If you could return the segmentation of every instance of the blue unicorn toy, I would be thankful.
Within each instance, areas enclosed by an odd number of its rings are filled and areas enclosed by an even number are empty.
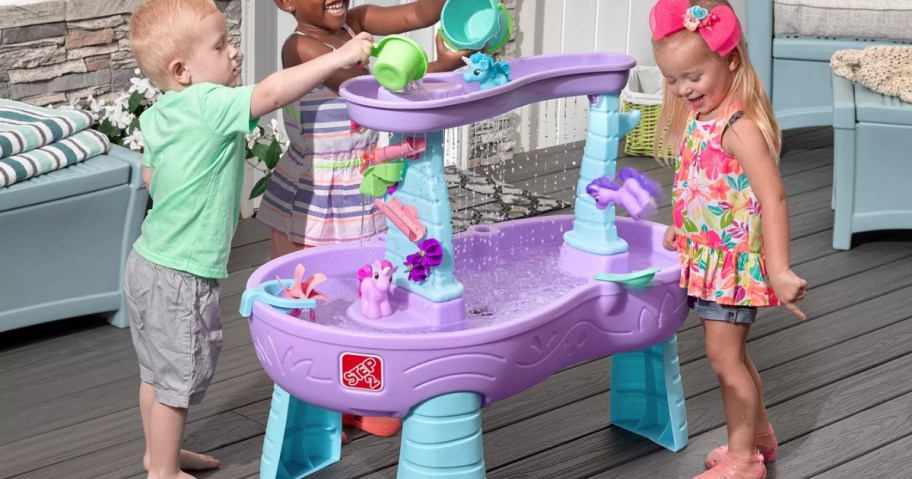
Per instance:
[[[471,56],[467,62],[469,68],[464,74],[464,80],[467,82],[479,82],[481,91],[482,90],[502,85],[512,80],[509,78],[510,68],[506,62],[502,61],[495,62],[491,56],[483,53],[476,53]]]

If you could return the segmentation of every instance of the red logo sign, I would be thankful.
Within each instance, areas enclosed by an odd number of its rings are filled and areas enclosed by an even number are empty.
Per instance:
[[[341,369],[340,379],[343,386],[347,388],[374,391],[380,391],[383,387],[383,375],[382,358],[378,356],[372,355],[349,353],[343,353],[340,362]]]

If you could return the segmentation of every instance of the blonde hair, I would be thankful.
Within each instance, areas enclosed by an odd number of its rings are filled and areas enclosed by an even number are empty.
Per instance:
[[[130,23],[130,37],[132,52],[142,72],[158,87],[164,89],[168,88],[172,82],[168,69],[171,62],[178,58],[189,58],[197,46],[197,37],[195,33],[201,20],[211,14],[220,12],[212,0],[149,0],[138,7],[133,14]]]
[[[734,73],[729,98],[738,102],[746,118],[754,121],[759,128],[767,146],[769,154],[778,164],[781,145],[781,131],[774,116],[772,107],[759,76],[750,61],[746,45],[742,36],[736,48],[739,61]],[[686,102],[672,93],[666,80],[663,89],[663,104],[661,113],[656,127],[653,152],[656,157],[668,163],[670,158],[676,157],[690,111]],[[653,49],[662,48],[679,40],[686,35],[699,35],[699,33],[684,29],[679,32],[657,41],[653,41]],[[690,0],[691,5],[697,5],[709,10],[719,5],[731,6],[726,0]],[[699,43],[708,55],[719,55],[710,49],[703,39],[699,37]]]

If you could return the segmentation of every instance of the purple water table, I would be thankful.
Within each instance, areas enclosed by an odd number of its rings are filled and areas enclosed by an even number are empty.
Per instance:
[[[465,83],[461,72],[428,73],[416,86],[405,93],[394,93],[386,90],[370,77],[360,77],[347,81],[340,90],[340,95],[347,101],[351,117],[359,125],[378,130],[399,133],[431,132],[468,124],[495,116],[525,105],[551,99],[587,95],[611,94],[619,92],[626,84],[630,69],[635,65],[635,60],[627,55],[612,53],[581,53],[573,54],[538,56],[509,61],[512,82],[497,87],[481,90],[478,83]]]
[[[398,476],[402,479],[481,479],[485,477],[480,408],[528,389],[566,366],[613,354],[610,395],[612,423],[640,434],[674,451],[686,444],[687,429],[674,334],[688,314],[676,256],[661,247],[664,225],[615,218],[613,206],[600,211],[584,188],[596,176],[614,176],[617,140],[638,122],[639,114],[617,112],[617,93],[625,83],[633,58],[610,53],[528,58],[510,62],[514,81],[482,92],[461,82],[461,73],[429,74],[418,88],[402,95],[384,91],[368,76],[347,81],[340,90],[356,123],[381,130],[426,135],[427,148],[420,158],[406,162],[406,173],[394,196],[404,204],[415,206],[431,237],[440,240],[445,259],[422,284],[409,281],[400,265],[391,292],[392,316],[372,321],[359,315],[356,272],[363,265],[384,258],[399,265],[417,246],[391,224],[385,236],[360,244],[338,245],[293,253],[265,264],[250,277],[241,308],[250,321],[252,338],[261,364],[276,384],[261,465],[261,477],[299,478],[339,460],[342,412],[366,416],[404,417]],[[441,129],[489,118],[530,102],[583,94],[592,95],[588,134],[574,216],[536,218],[475,227],[453,236],[443,166]],[[330,278],[318,288],[331,300],[316,307],[316,322],[298,319],[268,304],[275,277],[289,278],[299,262],[311,273],[322,272]],[[628,273],[653,268],[659,270],[647,288],[636,288],[592,279],[595,273]]]

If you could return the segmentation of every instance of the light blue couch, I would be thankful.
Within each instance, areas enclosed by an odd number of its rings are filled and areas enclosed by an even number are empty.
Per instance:
[[[94,157],[72,166],[45,174],[0,190],[0,332],[61,319],[99,313],[107,314],[109,322],[119,327],[128,326],[122,286],[123,267],[127,256],[139,232],[148,201],[148,194],[141,180],[141,155],[114,145],[109,154]]]
[[[783,130],[814,126],[829,126],[833,124],[833,92],[829,61],[835,51],[843,49],[860,49],[877,44],[895,44],[890,42],[834,38],[804,37],[797,36],[779,37],[774,36],[774,0],[746,0],[747,22],[747,39],[750,58],[757,70],[772,101],[778,122]]]

